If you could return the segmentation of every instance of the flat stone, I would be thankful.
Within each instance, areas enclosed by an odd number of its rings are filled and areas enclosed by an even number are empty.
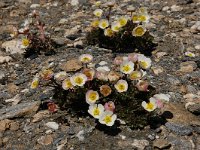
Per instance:
[[[20,117],[28,115],[35,113],[38,109],[41,103],[40,101],[33,101],[35,102],[30,102],[18,104],[10,107],[1,109],[0,112],[0,120],[6,119],[10,119],[13,118]]]
[[[172,5],[171,7],[171,11],[175,12],[180,11],[184,8],[181,7],[176,5]]]
[[[49,122],[45,124],[46,126],[52,129],[57,130],[59,128],[59,124],[55,122]]]
[[[53,139],[51,135],[45,135],[47,136],[43,136],[38,139],[37,142],[42,145],[50,145],[53,141]]]
[[[72,41],[66,38],[62,38],[58,37],[56,38],[52,38],[52,39],[57,45],[61,45],[62,46],[66,44],[72,43]]]
[[[61,64],[60,68],[65,71],[67,72],[76,71],[80,70],[82,67],[81,61],[80,63],[78,59],[72,59],[70,60],[65,63]]]
[[[185,136],[186,135],[191,135],[193,131],[192,127],[188,126],[185,126],[181,124],[178,124],[167,122],[165,125],[167,129],[168,129],[173,132],[174,132],[179,135]]]
[[[68,22],[69,20],[65,18],[61,18],[63,19],[60,19],[59,24],[64,24]]]
[[[79,5],[79,0],[71,0],[70,4],[73,6],[75,6]]]
[[[12,105],[16,105],[21,101],[21,97],[20,94],[15,95],[13,98],[9,99],[6,99],[5,102],[10,103],[11,101]]]
[[[0,80],[1,80],[5,77],[5,73],[4,72],[0,70]]]
[[[200,115],[200,103],[193,103],[187,106],[187,110],[196,115]]]
[[[32,8],[36,8],[40,7],[40,4],[33,4],[29,7]]]
[[[74,47],[77,48],[83,48],[83,41],[81,40],[74,42]]]
[[[18,122],[11,122],[10,125],[10,130],[15,131],[19,129],[20,125]]]
[[[196,45],[195,48],[196,50],[200,50],[200,45]]]
[[[0,64],[7,63],[13,60],[12,59],[10,56],[9,56],[0,56]]]
[[[6,53],[7,52],[11,54],[18,54],[16,53],[20,54],[23,54],[24,52],[25,51],[21,48],[21,44],[20,40],[15,39],[13,40],[4,42],[2,45],[2,48],[6,49]]]
[[[156,76],[157,75],[158,75],[163,72],[164,69],[160,66],[156,66],[158,67],[151,67],[151,68]]]
[[[1,120],[0,123],[0,132],[5,131],[5,130],[10,128],[10,125],[12,121],[8,119],[3,119],[5,120]]]
[[[171,102],[167,104],[165,104],[165,106],[162,111],[163,111],[164,115],[166,114],[166,119],[169,123],[178,124],[184,126],[200,126],[200,118],[196,116],[188,111],[187,112],[183,105],[172,102]]]
[[[149,146],[149,141],[145,140],[139,140],[135,139],[132,144],[132,146],[138,148],[140,150],[146,149],[144,148],[148,146]]]
[[[66,29],[64,35],[64,37],[67,37],[71,35],[77,34],[77,33],[81,28],[81,26],[79,25],[76,26],[70,29]]]
[[[186,61],[188,62],[184,62],[180,64],[180,71],[184,73],[188,73],[192,72],[197,68],[197,64],[193,61]]]
[[[163,139],[157,139],[153,142],[153,146],[157,148],[162,149],[169,148],[171,145],[167,140]]]
[[[50,114],[49,110],[41,110],[43,111],[39,111],[38,113],[33,116],[33,118],[32,122],[34,123],[40,121],[45,118],[47,118],[51,115]]]

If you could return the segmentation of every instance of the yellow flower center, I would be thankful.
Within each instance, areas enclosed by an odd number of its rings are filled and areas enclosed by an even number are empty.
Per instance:
[[[147,102],[146,109],[153,110],[154,106],[153,104],[149,102],[148,104]]]
[[[130,76],[131,79],[135,79],[140,77],[140,74],[137,72],[133,72]]]
[[[23,39],[22,41],[22,45],[26,47],[30,44],[30,41],[27,39]]]
[[[141,15],[140,17],[139,15],[139,20],[143,22],[147,20],[147,17],[145,15]]]
[[[99,109],[97,108],[96,107],[93,111],[94,116],[98,116],[100,113]]]
[[[97,94],[93,92],[91,94],[90,92],[89,99],[92,101],[96,101],[97,97]]]
[[[132,18],[133,21],[138,21],[139,19],[137,15],[134,15]]]
[[[140,61],[140,66],[143,68],[147,68],[148,64],[148,63],[144,61]]]
[[[110,37],[111,35],[112,37],[113,33],[111,29],[110,28],[106,29],[105,34],[105,35]]]
[[[112,117],[107,115],[107,117],[106,115],[103,121],[107,124],[111,122],[112,122]]]
[[[137,27],[135,30],[135,35],[138,36],[142,36],[144,33],[145,32],[143,28],[141,27]]]
[[[118,87],[119,91],[123,91],[125,89],[125,85],[123,84],[118,84]]]
[[[101,26],[103,27],[101,28],[106,28],[107,26],[107,22],[102,22]]]
[[[127,72],[131,70],[131,67],[128,65],[124,65],[122,69],[124,71],[122,72]]]
[[[127,22],[128,21],[124,18],[122,18],[119,20],[119,24],[122,26],[125,26]]]
[[[39,82],[40,81],[37,80],[33,81],[31,87],[33,88],[37,88],[39,84]]]
[[[85,57],[81,60],[84,62],[89,62],[91,60],[89,59],[91,58]]]
[[[91,71],[88,71],[84,72],[84,73],[88,79],[90,79],[94,76],[93,75]]]
[[[113,27],[113,31],[119,31],[120,27],[116,25]]]
[[[99,20],[96,20],[92,22],[91,25],[93,27],[97,27],[99,24]]]
[[[83,78],[79,77],[77,77],[74,79],[75,83],[79,85],[83,83]]]
[[[65,81],[65,85],[67,89],[68,88],[72,87],[72,82],[71,84],[70,80],[66,80],[68,81]]]
[[[101,16],[101,13],[100,12],[96,12],[96,14],[95,15],[99,17]]]

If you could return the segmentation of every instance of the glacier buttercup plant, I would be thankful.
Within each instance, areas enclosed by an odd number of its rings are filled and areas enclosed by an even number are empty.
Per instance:
[[[133,53],[125,56],[117,56],[111,64],[105,61],[101,61],[96,65],[90,66],[89,63],[93,63],[93,56],[90,54],[83,54],[78,57],[78,61],[82,62],[82,68],[76,71],[70,72],[59,70],[59,72],[54,72],[59,68],[43,67],[41,70],[34,78],[31,82],[30,88],[34,90],[38,88],[42,88],[48,85],[54,88],[55,94],[52,98],[57,100],[60,107],[63,108],[84,113],[88,113],[92,117],[98,120],[98,123],[109,127],[114,126],[118,116],[119,119],[124,119],[129,126],[134,127],[139,127],[147,125],[148,117],[152,115],[156,112],[156,109],[162,109],[165,103],[169,102],[170,96],[166,94],[159,94],[151,93],[152,91],[150,84],[146,77],[148,74],[148,70],[151,65],[151,59],[139,53]],[[49,110],[54,112],[56,104],[53,101],[48,102]],[[142,98],[137,96],[142,95]]]
[[[150,16],[148,13],[147,8],[143,7],[140,7],[130,11],[124,11],[123,15],[119,15],[118,13],[115,17],[115,13],[114,9],[113,9],[116,3],[110,5],[109,2],[105,5],[101,5],[97,6],[97,10],[96,8],[93,13],[95,17],[91,22],[91,29],[88,33],[86,39],[88,44],[93,45],[97,45],[104,48],[111,49],[112,51],[123,52],[130,52],[139,51],[145,54],[146,54],[150,55],[151,53],[154,49],[156,45],[153,41],[153,36],[150,35],[148,30],[146,27],[150,21]],[[128,12],[132,12],[129,15]]]

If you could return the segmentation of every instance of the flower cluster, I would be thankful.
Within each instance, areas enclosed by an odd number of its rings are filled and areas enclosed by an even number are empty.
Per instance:
[[[29,14],[27,19],[24,21],[23,26],[23,27],[19,29],[15,27],[14,26],[13,30],[11,34],[11,37],[16,38],[16,37],[20,37],[20,47],[25,50],[25,57],[29,57],[31,55],[35,53],[39,54],[41,49],[41,51],[45,51],[47,50],[49,51],[45,53],[52,53],[55,46],[55,42],[52,41],[49,36],[45,31],[45,24],[41,21],[39,12],[35,10]]]
[[[93,56],[89,54],[83,54],[79,57],[79,61],[83,64],[83,68],[79,71],[72,74],[67,73],[63,71],[56,73],[54,73],[52,69],[48,68],[43,69],[40,73],[35,76],[31,84],[31,88],[34,89],[39,86],[39,80],[50,81],[52,85],[56,87],[60,86],[63,92],[76,93],[80,90],[84,92],[82,97],[79,100],[89,105],[87,112],[101,123],[107,126],[113,126],[117,117],[116,113],[118,108],[119,101],[122,101],[123,97],[129,97],[129,91],[148,92],[149,88],[149,82],[145,78],[146,74],[146,70],[151,67],[151,59],[141,54],[136,53],[132,53],[127,56],[118,56],[114,59],[113,63],[110,68],[107,62],[102,61],[97,65],[89,65],[93,60]],[[147,99],[139,104],[141,107],[150,112],[158,108],[162,108],[165,102],[169,101],[169,96],[164,94],[156,94],[148,100]]]
[[[95,18],[91,23],[91,27],[92,27],[91,33],[89,33],[87,37],[89,45],[90,44],[95,44],[104,45],[105,48],[109,48],[113,50],[122,49],[127,50],[128,45],[126,48],[125,43],[126,45],[128,44],[130,48],[132,45],[132,52],[134,49],[138,49],[142,51],[142,45],[147,45],[143,47],[150,50],[151,50],[151,47],[155,46],[152,42],[151,40],[152,38],[146,28],[146,24],[149,22],[150,18],[146,7],[141,7],[135,10],[136,9],[127,9],[126,14],[124,15],[115,15],[117,16],[112,15],[112,11],[114,6],[115,6],[115,3],[107,3],[104,5],[100,3],[97,3],[99,4],[95,6],[99,7],[93,11],[93,16],[94,14]],[[138,40],[142,41],[140,42],[136,41]],[[111,43],[116,43],[112,45],[111,44]],[[105,41],[109,41],[108,43]]]
[[[146,31],[145,24],[148,23],[150,18],[147,12],[146,8],[142,7],[138,9],[137,12],[131,12],[131,15],[122,16],[114,18],[114,21],[111,22],[110,16],[108,16],[103,15],[104,11],[101,9],[96,9],[93,13],[97,18],[93,21],[91,22],[91,26],[95,28],[99,28],[103,30],[104,30],[104,35],[110,37],[111,37],[120,32],[124,30],[123,28],[127,25],[128,22],[130,22],[134,23],[134,27],[136,24],[136,26],[132,31],[132,35],[137,37],[138,36],[142,36],[144,35]],[[111,9],[109,9],[109,15],[111,14],[110,13]],[[112,8],[113,7],[109,6],[107,7]]]

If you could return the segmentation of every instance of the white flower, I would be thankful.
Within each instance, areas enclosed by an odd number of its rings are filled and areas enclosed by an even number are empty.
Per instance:
[[[21,48],[25,49],[26,48],[30,45],[30,40],[26,38],[23,38],[21,42]]]
[[[104,29],[104,34],[105,36],[112,37],[114,33],[112,29],[111,28],[108,28]]]
[[[100,17],[102,16],[103,10],[101,9],[96,9],[93,13],[95,16]]]
[[[143,55],[139,55],[138,58],[138,62],[140,66],[142,69],[146,69],[150,68],[151,64],[151,62],[152,62],[150,58],[148,58]]]
[[[119,93],[124,92],[126,92],[128,89],[128,84],[126,80],[119,80],[114,86]]]
[[[99,7],[101,5],[101,1],[96,1],[95,4],[95,6]]]
[[[139,13],[145,14],[149,13],[147,11],[147,7],[140,7],[138,11],[139,11]]]
[[[166,94],[165,94],[159,93],[161,94],[155,94],[153,97],[156,99],[160,100],[164,102],[169,102],[170,95]]]
[[[108,126],[113,126],[113,124],[114,124],[117,117],[115,113],[114,115],[112,111],[107,111],[109,110],[106,111],[100,116],[99,121],[101,124],[104,124]]]
[[[109,72],[110,70],[111,69],[107,66],[101,66],[95,69],[99,72]]]
[[[88,113],[94,117],[94,118],[99,119],[102,114],[103,114],[104,110],[104,106],[101,104],[93,104],[95,105],[90,105],[89,108]]]
[[[73,86],[83,86],[87,80],[87,76],[85,74],[79,73],[77,73],[71,77],[70,76],[70,80]]]
[[[64,71],[60,72],[59,72],[54,75],[54,79],[57,80],[61,81],[65,79],[67,77],[67,73]]]
[[[142,107],[146,110],[150,112],[156,109],[157,108],[156,101],[154,98],[150,98],[150,100],[147,104],[144,100],[142,103]]]
[[[73,86],[70,80],[71,79],[66,78],[68,79],[65,79],[62,83],[62,87],[65,91],[66,90],[73,88]]]
[[[31,89],[36,89],[39,85],[39,77],[37,76],[35,77],[34,78],[31,84]]]
[[[108,27],[109,25],[109,24],[108,20],[104,19],[101,19],[99,22],[99,28],[104,29]]]
[[[119,18],[117,22],[118,22],[120,27],[123,27],[127,24],[128,18],[124,16],[123,16]]]
[[[140,22],[147,23],[149,22],[150,16],[147,14],[140,14],[139,16],[138,14],[138,19]]]
[[[195,57],[195,54],[191,52],[185,52],[185,55],[189,57]]]
[[[142,78],[142,72],[140,71],[133,71],[132,73],[131,71],[129,78],[132,80],[138,80]]]
[[[138,14],[134,13],[132,16],[132,19],[133,23],[139,23],[140,21],[139,22],[139,18]]]
[[[115,32],[119,32],[121,26],[120,26],[119,22],[113,22],[111,25],[111,30]]]
[[[97,70],[96,74],[96,78],[99,80],[106,81],[108,81],[108,72],[102,71],[98,72]]]
[[[89,54],[82,54],[81,56],[80,54],[79,61],[81,61],[83,63],[89,63],[93,60],[93,56]]]
[[[97,100],[99,100],[99,95],[97,91],[89,90],[86,94],[86,101],[88,104],[92,104],[96,103]]]
[[[124,61],[120,66],[120,71],[125,74],[130,74],[134,69],[134,63],[130,61]]]
[[[146,28],[144,26],[140,25],[136,27],[135,27],[132,32],[132,35],[138,37],[143,36],[145,34],[146,30]]]

